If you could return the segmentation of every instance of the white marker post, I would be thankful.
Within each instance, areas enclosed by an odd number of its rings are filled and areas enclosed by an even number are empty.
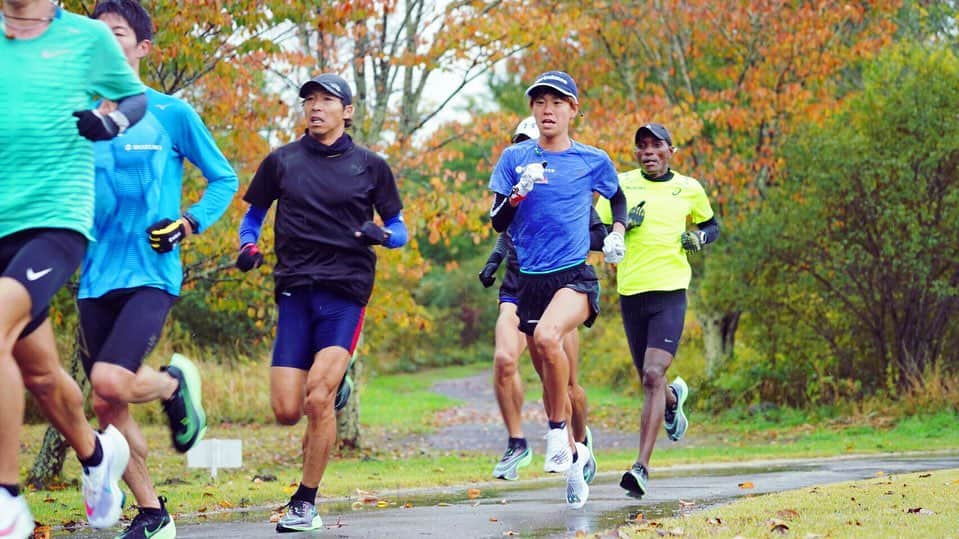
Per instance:
[[[236,439],[205,439],[187,452],[187,466],[191,468],[210,468],[211,478],[216,479],[218,468],[231,468],[242,467],[242,440]]]

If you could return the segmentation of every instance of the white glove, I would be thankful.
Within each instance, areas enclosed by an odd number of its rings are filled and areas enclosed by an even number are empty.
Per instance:
[[[523,173],[519,181],[513,189],[513,194],[521,198],[526,197],[533,189],[536,181],[540,181],[544,179],[545,168],[545,163],[532,163],[525,166]]]
[[[605,262],[614,264],[619,263],[622,261],[625,255],[625,242],[622,234],[614,231],[609,233],[604,240],[603,249],[602,249],[605,258]]]

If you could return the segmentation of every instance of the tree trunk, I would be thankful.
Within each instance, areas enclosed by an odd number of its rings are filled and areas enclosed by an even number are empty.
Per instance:
[[[741,313],[737,311],[724,313],[703,313],[698,316],[703,329],[705,356],[707,367],[707,374],[711,377],[723,371],[724,367],[733,356],[735,341],[735,337]]]
[[[66,453],[69,447],[64,437],[52,425],[47,427],[42,445],[38,453],[31,470],[25,482],[37,489],[42,489],[57,479],[61,475]],[[70,375],[76,380],[84,396],[84,402],[89,395],[89,385],[83,371],[79,353],[80,333],[79,327],[76,332],[76,343],[69,370]]]
[[[354,383],[353,390],[346,406],[337,414],[337,434],[336,447],[343,451],[353,451],[361,448],[361,437],[359,405],[360,390],[359,376],[363,369],[361,361],[355,361],[349,371]]]

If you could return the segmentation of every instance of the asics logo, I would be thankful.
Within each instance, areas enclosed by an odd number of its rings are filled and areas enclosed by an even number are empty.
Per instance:
[[[35,281],[43,277],[52,271],[52,267],[36,272],[32,268],[28,268],[26,272],[26,276],[29,281]]]
[[[551,461],[560,464],[564,462],[568,459],[568,451],[563,451],[552,456]]]
[[[154,106],[157,108],[161,110],[165,110],[165,109],[170,106],[167,104],[159,104]]]

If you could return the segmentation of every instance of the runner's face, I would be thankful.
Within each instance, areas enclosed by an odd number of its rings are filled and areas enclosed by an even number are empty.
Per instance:
[[[531,102],[531,108],[540,132],[540,137],[549,139],[568,136],[569,125],[578,110],[578,106],[574,104],[566,97],[556,93],[547,91],[533,95]]]
[[[323,144],[330,144],[340,137],[345,130],[345,120],[352,117],[353,105],[344,105],[339,98],[322,90],[317,90],[310,93],[302,102],[308,133],[314,138]]]
[[[115,13],[108,12],[102,15],[97,19],[107,24],[110,28],[120,45],[129,65],[136,68],[138,66],[139,60],[149,53],[151,47],[151,43],[148,39],[138,43],[135,32],[128,23],[125,18]]]
[[[666,141],[657,138],[644,132],[640,137],[639,142],[636,148],[636,158],[644,171],[650,176],[657,177],[666,173],[668,169],[673,150]]]

